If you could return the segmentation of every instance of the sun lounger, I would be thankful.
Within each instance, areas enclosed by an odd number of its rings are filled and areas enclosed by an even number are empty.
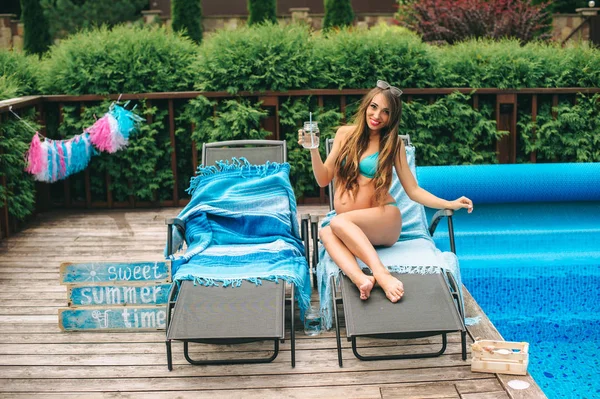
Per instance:
[[[182,341],[185,359],[192,364],[221,364],[270,362],[278,356],[280,341],[284,342],[286,328],[290,329],[291,363],[295,367],[295,301],[299,296],[304,302],[299,305],[306,307],[306,287],[308,283],[308,302],[310,298],[310,278],[308,274],[307,256],[299,239],[292,194],[288,211],[282,215],[272,213],[273,219],[294,217],[293,221],[284,219],[292,231],[282,240],[266,237],[259,243],[251,237],[242,243],[227,246],[212,242],[197,255],[191,256],[186,266],[191,272],[192,280],[181,279],[174,283],[168,299],[166,340],[168,369],[172,371],[172,341]],[[279,165],[264,166],[257,173],[267,172],[272,169],[278,170],[286,160],[286,141],[248,140],[204,144],[202,151],[203,165],[214,165],[216,161],[228,160],[237,165],[232,173],[247,174],[250,166],[231,159],[245,156],[250,163],[259,165],[269,161]],[[210,275],[210,267],[221,260],[225,262],[238,260],[243,263],[244,256],[236,257],[238,249],[243,256],[248,248],[253,248],[260,260],[265,261],[277,258],[280,263],[285,261],[286,253],[294,253],[295,264],[301,271],[304,264],[306,275],[294,280],[285,276],[252,276],[229,278]],[[273,341],[273,349],[265,356],[232,358],[219,353],[210,357],[204,354],[198,359],[192,359],[189,349],[189,343],[220,344],[248,343],[254,341]],[[168,219],[167,255],[173,254],[179,244],[175,236],[186,237],[185,223],[178,219]],[[244,223],[236,225],[238,219],[244,219],[244,215],[238,215],[231,221],[222,221],[237,210],[234,205],[232,210],[225,210],[213,219],[224,224],[223,229],[232,229],[232,237],[236,237],[233,231],[237,227],[244,228]],[[308,241],[308,218],[302,217],[302,235],[305,245]],[[260,212],[251,203],[248,213]],[[187,243],[189,253],[197,243]],[[213,169],[208,168],[205,173],[216,173],[219,168]],[[221,164],[220,169],[225,170],[231,167]],[[197,272],[189,265],[195,263]],[[289,319],[286,318],[286,307],[289,312]],[[299,286],[292,281],[303,282]],[[239,240],[247,238],[240,234]],[[201,260],[206,259],[206,268]],[[213,202],[218,205],[219,197]],[[244,176],[239,179],[250,180]],[[197,203],[200,208],[205,204]],[[260,213],[254,217],[261,218]],[[177,265],[177,259],[172,262]]]
[[[403,215],[403,229],[400,241],[391,247],[377,249],[383,262],[404,283],[405,294],[398,303],[391,303],[378,286],[374,288],[369,299],[365,301],[361,300],[357,288],[336,266],[322,247],[320,251],[315,250],[315,260],[319,261],[319,251],[322,260],[317,269],[322,310],[326,325],[335,324],[339,366],[342,367],[341,334],[338,304],[343,305],[347,339],[352,343],[353,354],[361,360],[374,360],[431,357],[443,354],[447,344],[447,333],[460,332],[462,357],[466,361],[466,331],[458,265],[455,254],[443,253],[436,248],[431,237],[441,219],[447,217],[452,251],[455,252],[451,210],[442,210],[436,213],[428,228],[423,207],[411,201],[404,192],[394,172],[394,182],[390,191],[397,201]],[[359,353],[357,338],[370,337],[389,339],[401,339],[427,337],[441,335],[441,348],[433,352],[368,355]],[[414,149],[408,136],[400,136],[404,139],[411,171],[415,174]],[[311,233],[314,248],[318,248],[317,217],[311,219]],[[334,186],[330,184],[330,207],[333,208]],[[333,142],[331,138],[326,144],[328,154]],[[328,221],[334,214],[330,212],[323,223]]]

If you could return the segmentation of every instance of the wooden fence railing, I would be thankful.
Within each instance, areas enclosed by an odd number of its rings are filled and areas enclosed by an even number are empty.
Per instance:
[[[76,105],[82,109],[87,104],[108,99],[115,100],[145,100],[146,104],[154,102],[166,102],[168,112],[167,127],[172,149],[170,162],[173,175],[173,188],[171,199],[158,201],[157,196],[151,201],[138,201],[131,196],[127,201],[114,201],[111,189],[111,178],[107,171],[105,178],[106,198],[101,201],[93,200],[91,193],[90,175],[88,171],[84,171],[85,195],[83,200],[75,200],[71,198],[69,179],[54,184],[64,186],[64,198],[59,206],[63,208],[104,208],[163,206],[183,206],[187,201],[178,196],[178,183],[174,101],[190,100],[201,95],[213,99],[248,97],[262,101],[262,107],[270,109],[269,116],[262,121],[262,127],[271,132],[270,139],[282,139],[280,130],[279,115],[280,104],[289,97],[310,96],[316,97],[319,106],[323,106],[325,97],[339,98],[339,110],[345,115],[348,96],[360,96],[366,93],[369,89],[355,89],[335,90],[325,89],[321,90],[298,90],[283,92],[268,91],[259,93],[241,92],[234,95],[226,92],[180,92],[102,95],[62,95],[22,97],[0,102],[0,123],[14,117],[9,111],[10,107],[14,111],[35,108],[44,134],[49,104],[58,104],[58,113],[57,120],[62,120],[63,107],[67,105]],[[496,150],[499,163],[515,163],[517,155],[517,104],[527,96],[531,104],[531,117],[534,121],[538,114],[538,96],[552,96],[552,105],[559,105],[559,96],[569,95],[574,99],[577,93],[592,94],[600,92],[600,88],[541,88],[514,90],[455,88],[435,88],[431,89],[404,89],[405,102],[417,97],[427,98],[432,102],[438,97],[457,91],[464,93],[472,93],[472,106],[477,109],[480,103],[480,97],[492,98],[495,104],[495,117],[498,129],[508,131],[509,135],[497,142]],[[19,228],[18,223],[10,214],[7,201],[0,204],[0,238],[7,237]],[[49,185],[40,183],[37,187],[38,192],[36,210],[46,210],[57,205],[51,203]],[[322,188],[318,198],[301,198],[300,203],[327,203],[325,193]],[[192,141],[192,163],[194,171],[198,164],[198,145]],[[0,173],[0,184],[6,187],[6,176]],[[536,162],[536,153],[532,153],[529,161]],[[147,116],[147,123],[152,122],[152,116]]]

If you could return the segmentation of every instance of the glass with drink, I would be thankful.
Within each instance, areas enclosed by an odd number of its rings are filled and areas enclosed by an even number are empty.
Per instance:
[[[304,319],[304,331],[305,335],[312,336],[319,335],[321,332],[321,322],[322,324],[321,313],[319,307],[311,305],[309,309],[305,312]]]
[[[318,122],[312,121],[306,121],[303,128],[302,133],[302,146],[309,149],[318,148],[319,146],[319,140],[320,132],[318,126]]]

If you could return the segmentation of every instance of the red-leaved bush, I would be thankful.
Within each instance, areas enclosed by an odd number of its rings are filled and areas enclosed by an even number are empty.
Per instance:
[[[526,0],[420,0],[413,2],[408,2],[400,6],[396,21],[420,34],[425,42],[443,41],[451,44],[471,38],[500,38],[507,37],[516,38],[525,43],[537,38],[544,39],[548,37],[549,16],[546,10],[547,3],[535,5]]]

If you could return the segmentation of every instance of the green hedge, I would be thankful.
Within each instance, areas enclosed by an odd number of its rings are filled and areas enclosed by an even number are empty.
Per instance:
[[[196,77],[192,65],[197,53],[197,46],[188,39],[181,36],[169,33],[164,28],[128,27],[120,26],[112,29],[102,28],[92,31],[87,31],[71,36],[52,48],[42,63],[41,80],[41,89],[46,94],[103,94],[178,91],[191,90]]]
[[[551,107],[550,99],[546,99],[538,106],[538,114],[535,122],[531,121],[531,115],[521,112],[519,116],[519,132],[521,151],[525,156],[535,151],[537,162],[600,162],[600,93],[592,96],[578,95],[574,105],[572,100],[562,99],[557,107]],[[526,162],[528,157],[522,157],[520,161]]]
[[[202,91],[226,91],[233,93],[240,91],[258,91],[271,90],[280,91],[315,87],[314,77],[319,72],[315,69],[314,40],[307,26],[295,25],[287,27],[267,23],[238,29],[233,31],[223,30],[206,39],[200,48],[198,62],[193,66],[198,75],[196,89]]]
[[[38,58],[34,56],[26,56],[21,53],[2,49],[0,52],[0,100],[27,95],[32,95],[38,93],[38,76],[36,73],[36,67],[39,63]]]
[[[435,55],[439,63],[439,68],[436,72],[437,80],[435,87],[448,87],[497,88],[505,89],[514,88],[576,87],[600,87],[600,66],[600,51],[584,46],[563,48],[556,44],[530,43],[522,47],[516,40],[503,40],[495,42],[488,40],[472,40],[455,45],[436,48]]]
[[[232,139],[263,138],[270,134],[259,126],[263,118],[270,116],[272,108],[263,106],[259,100],[260,92],[318,88],[371,88],[379,78],[403,88],[466,87],[524,88],[529,87],[600,87],[600,51],[584,46],[562,48],[554,44],[533,43],[523,46],[514,41],[469,41],[452,46],[430,47],[404,28],[382,25],[369,29],[344,29],[325,33],[311,31],[306,25],[261,25],[213,33],[199,46],[187,39],[158,28],[119,27],[79,33],[55,45],[42,61],[9,52],[0,52],[0,94],[6,97],[38,93],[61,94],[109,94],[191,90],[240,92],[251,91],[257,94],[248,98],[174,100],[178,187],[179,196],[183,197],[193,171],[191,143]],[[470,95],[454,94],[435,99],[414,97],[412,103],[405,102],[401,132],[411,134],[418,151],[418,165],[429,165],[496,162],[495,143],[505,132],[497,132],[492,98],[480,95],[478,111],[472,108]],[[106,172],[110,176],[114,201],[171,199],[172,193],[171,148],[168,130],[167,101],[138,102],[136,111],[153,122],[144,124],[140,133],[132,138],[128,148],[116,154],[93,157],[90,167],[93,200],[106,200]],[[518,160],[526,163],[534,150],[539,161],[599,161],[600,114],[598,96],[580,96],[574,106],[572,96],[563,96],[552,118],[551,96],[539,96],[540,105],[536,124],[530,121],[530,104],[519,99],[519,129]],[[347,96],[346,116],[340,113],[339,99],[326,97],[321,108],[314,96],[284,98],[279,105],[281,137],[287,140],[294,187],[297,196],[318,195],[319,190],[312,176],[308,152],[296,145],[297,130],[311,111],[320,124],[323,139],[331,137],[343,120],[350,120],[361,96]],[[109,102],[102,102],[79,108],[79,104],[66,104],[62,122],[58,124],[58,105],[47,104],[47,130],[51,138],[70,138],[107,111]],[[21,172],[23,150],[31,136],[19,124],[3,124],[4,152],[2,160],[9,181],[30,181]],[[17,198],[14,215],[25,216],[34,185],[26,183],[18,195],[13,191],[8,197]],[[83,178],[81,174],[70,178],[74,200],[85,198]],[[23,145],[14,144],[9,138],[19,140]],[[56,185],[59,196],[63,191],[62,186]]]
[[[436,87],[436,61],[429,46],[425,44],[415,35],[403,28],[384,25],[380,25],[368,30],[357,30],[343,29],[336,32],[331,32],[326,36],[317,36],[315,43],[315,68],[319,77],[315,80],[315,88],[368,88],[373,87],[378,79],[384,79],[400,87]]]
[[[20,220],[24,219],[32,213],[35,208],[35,191],[34,182],[31,176],[24,171],[26,165],[24,155],[28,148],[33,132],[16,119],[12,118],[0,123],[0,176],[6,176],[7,186],[6,188],[0,185],[0,204],[4,204],[5,199],[8,203],[8,210],[10,215]],[[35,118],[33,110],[27,113],[22,113],[21,117],[32,127],[38,127],[34,120]]]

